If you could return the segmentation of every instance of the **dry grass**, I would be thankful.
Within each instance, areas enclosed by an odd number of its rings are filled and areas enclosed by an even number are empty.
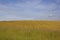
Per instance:
[[[10,27],[14,26],[12,27],[21,27],[25,28],[23,27],[30,28],[34,28],[38,29],[42,28],[46,29],[47,27],[47,29],[56,30],[60,30],[60,21],[7,21],[9,22],[3,21],[5,22],[0,22],[0,26]]]

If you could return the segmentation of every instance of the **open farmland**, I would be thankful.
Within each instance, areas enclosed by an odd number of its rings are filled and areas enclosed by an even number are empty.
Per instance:
[[[30,21],[26,20],[24,21],[1,21],[0,24],[0,40],[60,40],[60,21]]]

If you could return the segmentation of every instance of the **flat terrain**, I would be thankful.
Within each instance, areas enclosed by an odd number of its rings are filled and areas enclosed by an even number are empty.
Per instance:
[[[60,21],[30,21],[26,20],[24,21],[1,21],[0,24],[0,40],[60,40]]]

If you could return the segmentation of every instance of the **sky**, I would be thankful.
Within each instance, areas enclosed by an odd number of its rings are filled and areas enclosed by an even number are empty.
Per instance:
[[[60,20],[60,0],[0,0],[0,21],[5,20]]]

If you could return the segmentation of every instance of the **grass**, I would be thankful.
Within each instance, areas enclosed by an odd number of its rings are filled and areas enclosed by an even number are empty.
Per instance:
[[[0,40],[60,40],[60,22],[58,21],[9,21],[7,22],[3,21],[5,22],[0,22]]]

